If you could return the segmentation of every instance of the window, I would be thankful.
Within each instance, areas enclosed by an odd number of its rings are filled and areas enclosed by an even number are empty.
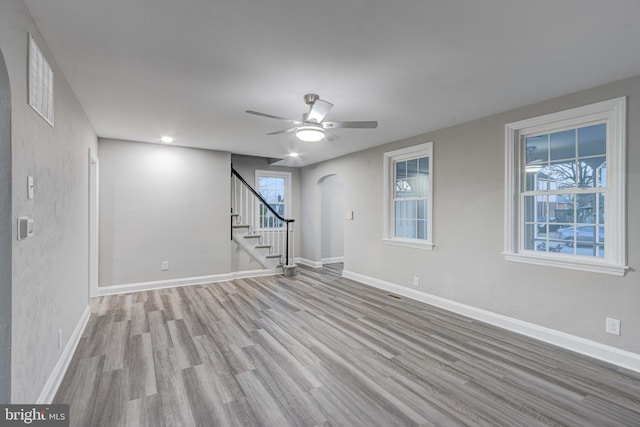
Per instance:
[[[291,173],[285,172],[280,172],[256,170],[256,187],[258,192],[267,203],[281,216],[285,218],[289,218],[290,192]],[[259,203],[257,209],[258,229],[275,228],[280,228],[284,227],[284,223],[278,220],[276,216],[263,204]]]
[[[433,167],[432,142],[390,152],[384,153],[384,180],[385,184],[384,199],[385,200],[383,241],[388,244],[428,249],[432,249],[432,173]]]
[[[505,258],[509,260],[620,275],[625,273],[625,122],[625,97],[611,100],[506,125],[506,163]]]

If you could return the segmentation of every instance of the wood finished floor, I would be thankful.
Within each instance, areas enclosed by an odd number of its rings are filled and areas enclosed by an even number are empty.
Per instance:
[[[621,369],[414,301],[390,297],[384,292],[339,277],[340,265],[316,270],[299,268],[300,275],[292,278],[277,276],[104,297],[91,300],[92,315],[54,402],[71,404],[71,426],[427,426],[487,425],[522,426],[640,426],[640,374]]]

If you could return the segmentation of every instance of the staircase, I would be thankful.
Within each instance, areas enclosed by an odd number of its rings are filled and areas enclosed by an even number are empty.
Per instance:
[[[296,275],[296,267],[294,263],[293,226],[295,220],[284,218],[279,214],[231,167],[231,239],[243,250],[266,269],[289,276]]]

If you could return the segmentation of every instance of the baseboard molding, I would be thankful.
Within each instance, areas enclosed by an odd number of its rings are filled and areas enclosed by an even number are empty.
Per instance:
[[[98,296],[144,291],[161,289],[182,286],[205,284],[215,282],[234,280],[234,277],[232,273],[224,273],[226,274],[221,274],[183,278],[155,281],[117,285],[105,286],[100,286],[98,289]]]
[[[576,336],[478,308],[385,281],[343,269],[343,277],[380,289],[400,295],[496,326],[585,355],[640,373],[640,354],[620,349]]]
[[[233,279],[238,279],[255,277],[259,277],[275,275],[282,275],[282,273],[274,272],[273,270],[265,269],[260,270],[252,270],[248,271],[232,272]]]
[[[344,257],[343,256],[339,257],[322,258],[320,262],[324,265],[325,264],[339,263],[344,262]]]
[[[298,257],[293,261],[297,264],[301,264],[312,268],[321,268],[322,266],[322,262],[320,261],[314,261],[299,257]]]
[[[200,285],[243,278],[257,277],[280,274],[271,270],[265,269],[255,270],[235,272],[213,275],[184,278],[156,281],[106,286],[100,286],[98,289],[98,296],[102,296],[126,293],[146,291],[185,286]]]
[[[83,312],[69,340],[47,380],[35,404],[51,404],[68,368],[91,314],[90,308],[88,305]]]

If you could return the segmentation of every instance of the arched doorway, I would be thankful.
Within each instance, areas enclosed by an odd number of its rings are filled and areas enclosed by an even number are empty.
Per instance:
[[[11,99],[9,79],[3,54],[0,50],[0,404],[10,403],[11,389],[11,345],[12,311],[12,233],[11,190],[12,186],[11,173]]]
[[[344,258],[344,185],[341,175],[330,175],[325,177],[321,181],[321,252],[320,250],[322,264],[327,264],[343,262]]]

